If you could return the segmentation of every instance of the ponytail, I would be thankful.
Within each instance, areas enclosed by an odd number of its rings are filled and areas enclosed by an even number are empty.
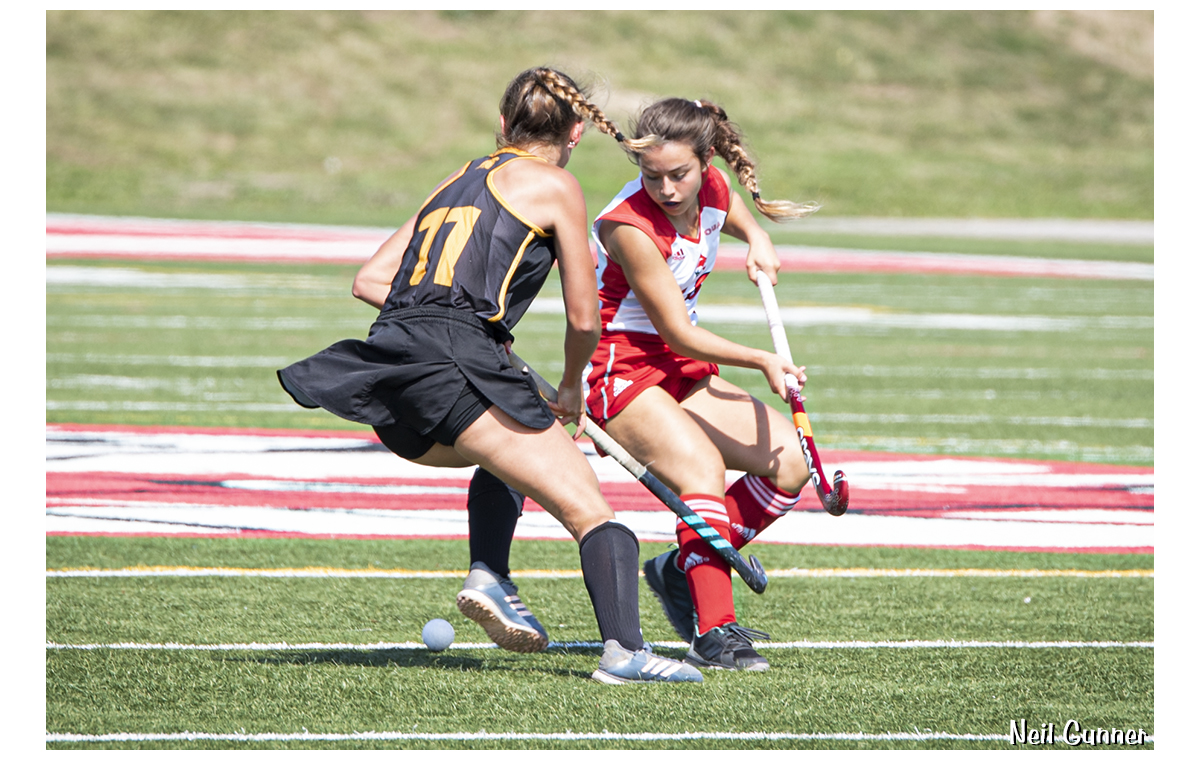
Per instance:
[[[712,147],[728,165],[744,188],[749,192],[758,211],[772,221],[783,222],[808,216],[820,209],[820,204],[813,202],[797,203],[786,200],[767,201],[762,199],[756,173],[756,163],[743,145],[743,136],[737,125],[730,121],[724,109],[709,101],[672,98],[657,102],[646,109],[638,119],[635,134],[641,139],[656,138],[658,143],[676,141],[690,144],[703,163]]]

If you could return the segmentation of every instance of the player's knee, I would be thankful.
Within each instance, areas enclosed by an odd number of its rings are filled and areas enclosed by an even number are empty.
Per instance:
[[[797,438],[794,445],[785,446],[779,458],[779,467],[775,475],[774,480],[777,487],[791,493],[798,493],[810,478],[810,473]]]

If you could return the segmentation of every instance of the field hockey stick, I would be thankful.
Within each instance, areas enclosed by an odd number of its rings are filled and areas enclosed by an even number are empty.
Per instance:
[[[804,407],[798,379],[789,374],[785,376],[791,411],[801,446],[817,495],[826,511],[833,516],[839,516],[847,512],[849,497],[849,487],[841,470],[835,471],[832,488],[825,478],[817,449],[813,440],[811,424]],[[767,274],[760,270],[757,274],[757,282],[766,315],[775,352],[790,364],[794,364],[773,287]]]
[[[715,550],[738,574],[755,593],[761,594],[765,591],[768,581],[764,568],[758,559],[751,555],[748,561],[725,539],[702,518],[683,502],[681,498],[660,481],[597,424],[584,413],[581,421],[585,434],[591,438],[598,448],[620,464],[666,506]],[[514,367],[533,378],[541,394],[549,401],[557,402],[557,390],[513,352],[508,357]]]

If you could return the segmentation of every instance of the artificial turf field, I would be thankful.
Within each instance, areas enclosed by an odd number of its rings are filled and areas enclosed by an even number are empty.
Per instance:
[[[458,644],[484,644],[487,638],[453,608],[467,556],[465,542],[67,536],[46,537],[47,570],[182,567],[214,570],[197,576],[49,574],[46,581],[46,728],[52,749],[102,748],[717,749],[1009,747],[1010,721],[1154,732],[1154,555],[755,545],[754,551],[770,570],[829,569],[829,575],[774,576],[766,595],[756,596],[734,581],[739,618],[772,634],[771,671],[752,674],[709,672],[701,686],[610,688],[589,680],[600,649],[572,543],[519,540],[514,549],[513,569],[569,571],[561,577],[517,576],[523,598],[550,630],[555,646],[541,655],[517,655],[486,647],[458,647],[436,655],[419,646],[420,626],[433,616],[454,622]],[[782,307],[856,307],[881,317],[789,329],[793,352],[809,371],[809,406],[819,445],[842,449],[1153,466],[1153,281],[820,272],[786,276],[778,291]],[[291,406],[276,385],[272,370],[339,339],[363,334],[372,315],[348,295],[353,266],[137,260],[55,259],[47,263],[47,423],[349,430],[349,423]],[[561,316],[531,312],[517,329],[517,351],[552,378],[561,348]],[[757,293],[741,274],[721,271],[708,279],[702,304],[755,305]],[[651,595],[642,588],[644,634],[667,654],[683,654]],[[731,339],[768,347],[763,325],[705,323]],[[325,568],[324,576],[279,578],[257,573],[214,574],[219,569]],[[732,371],[727,376],[766,399],[765,384],[751,373]],[[972,317],[971,329],[937,320],[949,316]],[[885,570],[958,570],[890,576]],[[643,541],[643,560],[666,547]],[[1145,250],[1130,249],[1129,260],[1148,260]],[[393,570],[374,576],[335,571]]]

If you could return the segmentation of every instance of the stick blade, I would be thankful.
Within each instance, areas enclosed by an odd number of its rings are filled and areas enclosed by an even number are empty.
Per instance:
[[[763,566],[756,556],[750,555],[747,560],[752,572],[751,577],[744,579],[749,587],[757,594],[762,594],[766,590],[768,579],[765,570]]]
[[[829,513],[834,516],[841,516],[847,511],[849,502],[849,487],[848,483],[845,479],[843,471],[835,471],[832,491],[826,504],[826,508]]]

